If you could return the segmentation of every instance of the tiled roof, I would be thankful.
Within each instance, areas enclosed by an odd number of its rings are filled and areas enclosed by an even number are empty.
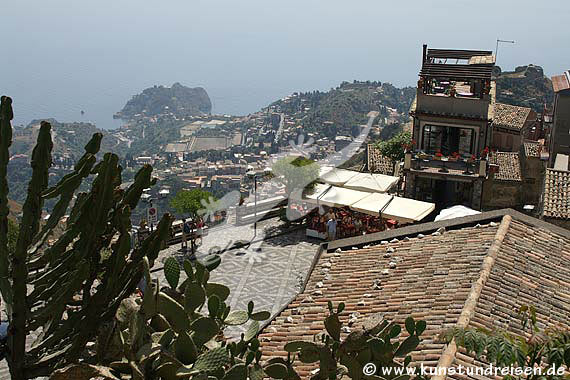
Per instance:
[[[368,170],[372,173],[378,173],[386,175],[394,175],[394,165],[393,161],[389,158],[382,155],[380,150],[372,144],[368,144],[367,154],[368,166]]]
[[[495,180],[510,181],[522,181],[520,161],[519,152],[492,152],[489,157],[489,163],[498,165],[499,167],[498,173],[496,173],[494,178]]]
[[[414,363],[432,367],[445,365],[447,360],[454,364],[472,365],[477,362],[474,358],[441,343],[437,338],[440,333],[453,326],[466,327],[502,328],[518,334],[522,331],[517,314],[518,307],[529,304],[537,307],[539,325],[569,327],[570,313],[570,248],[568,235],[558,235],[543,227],[528,224],[505,214],[499,222],[487,222],[481,226],[471,226],[415,237],[403,238],[361,249],[349,249],[340,253],[323,253],[310,276],[305,291],[297,296],[261,334],[262,348],[267,357],[286,356],[283,347],[286,342],[297,340],[312,340],[314,335],[324,331],[323,321],[329,300],[336,304],[342,301],[347,305],[340,318],[346,324],[351,314],[358,313],[357,321],[350,328],[354,331],[367,318],[381,313],[386,319],[401,323],[409,315],[427,322],[421,345],[412,355]],[[297,369],[302,378],[308,378],[315,366],[297,363]],[[389,248],[395,250],[389,258],[384,257]],[[392,260],[397,266],[385,272]],[[372,285],[379,280],[380,289]]]
[[[570,171],[547,169],[545,177],[543,216],[555,218],[570,219]]]
[[[524,144],[524,149],[526,157],[531,157],[540,158],[541,156],[541,146],[539,142],[533,141],[525,141]]]
[[[504,104],[502,103],[496,103],[494,107],[493,126],[517,130],[522,130],[523,127],[531,111],[531,109],[527,107],[522,107]]]

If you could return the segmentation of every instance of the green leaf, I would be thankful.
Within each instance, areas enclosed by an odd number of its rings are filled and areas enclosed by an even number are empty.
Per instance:
[[[288,376],[288,368],[284,364],[278,363],[274,363],[268,365],[263,368],[264,372],[270,377],[276,379],[286,379]]]
[[[206,297],[205,291],[201,284],[193,282],[188,283],[185,291],[185,302],[184,309],[190,312],[193,312],[204,304]]]
[[[259,330],[259,322],[257,321],[252,321],[249,326],[244,335],[244,340],[247,342],[254,338],[258,334]]]
[[[417,348],[420,342],[419,338],[415,335],[411,335],[403,341],[394,354],[394,356],[398,357],[402,357],[407,355]]]
[[[398,336],[400,334],[401,330],[401,329],[400,325],[395,324],[391,329],[389,335],[390,338],[394,338]]]
[[[290,353],[294,353],[302,350],[308,348],[312,348],[316,350],[318,350],[318,346],[314,343],[305,341],[294,341],[292,342],[288,342],[284,347],[285,351]]]
[[[340,339],[341,328],[342,326],[337,314],[331,314],[324,320],[325,327],[330,336],[336,341],[339,341]]]
[[[181,332],[176,339],[174,345],[176,358],[184,364],[190,364],[196,361],[198,355],[198,351],[196,346],[191,337],[185,332]]]
[[[183,263],[183,267],[188,279],[193,282],[195,279],[194,271],[192,265],[190,261],[186,259]]]
[[[224,321],[225,324],[230,325],[241,325],[247,322],[249,319],[248,313],[245,311],[233,311],[228,314],[228,315]]]
[[[405,325],[407,332],[411,335],[413,335],[415,330],[415,322],[413,318],[414,317],[408,316],[405,321]]]
[[[220,300],[216,295],[212,295],[212,296],[208,298],[208,306],[209,314],[211,318],[215,318],[217,315],[221,305]]]
[[[166,319],[175,331],[179,332],[188,330],[190,325],[188,318],[185,312],[183,307],[179,303],[169,296],[162,292],[158,292],[158,308],[160,312]]]
[[[223,380],[247,380],[247,369],[246,365],[240,363],[235,365],[228,370],[222,379]]]
[[[196,345],[199,347],[207,342],[214,337],[219,333],[219,329],[217,324],[215,320],[211,318],[205,317],[201,317],[192,322],[189,329],[193,331],[192,338]]]
[[[416,332],[415,330],[416,335],[420,336],[425,330],[427,326],[427,324],[425,320],[421,320],[417,322],[416,321],[415,328]]]
[[[338,314],[342,313],[342,310],[343,312],[345,308],[345,304],[344,302],[340,302],[338,306],[337,311]]]
[[[249,314],[253,313],[254,306],[254,302],[253,301],[249,301],[248,304],[248,312]]]
[[[167,281],[172,289],[176,289],[180,278],[180,267],[178,262],[174,257],[170,257],[165,260],[163,269],[165,277]]]
[[[249,368],[249,379],[252,380],[263,380],[266,376],[266,374],[263,369],[259,364],[255,364],[255,365]]]
[[[271,315],[270,314],[268,311],[259,311],[261,312],[257,312],[250,315],[250,318],[257,321],[263,321],[269,319]]]
[[[207,283],[205,286],[206,295],[209,297],[214,294],[219,297],[220,301],[225,301],[228,297],[230,294],[230,289],[226,286],[222,284],[212,283]]]
[[[191,368],[186,367],[182,367],[177,373],[178,376],[182,375],[195,374],[201,372],[213,372],[219,369],[223,369],[225,365],[229,364],[229,359],[226,347],[213,348],[215,349],[208,350],[199,356],[194,364]]]

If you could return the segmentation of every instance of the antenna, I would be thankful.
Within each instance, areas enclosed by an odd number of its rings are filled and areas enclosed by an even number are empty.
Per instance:
[[[513,40],[507,40],[497,39],[496,42],[495,59],[495,63],[497,62],[497,58],[498,52],[499,43],[506,43],[515,44],[515,41]]]

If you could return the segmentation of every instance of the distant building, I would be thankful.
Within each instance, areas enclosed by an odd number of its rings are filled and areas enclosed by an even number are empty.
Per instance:
[[[552,77],[553,86],[555,94],[552,129],[550,134],[549,149],[549,163],[548,167],[552,168],[556,159],[557,154],[561,154],[570,155],[570,70],[562,74]]]
[[[336,136],[335,139],[335,150],[338,151],[342,150],[352,142],[352,138],[349,136]]]
[[[570,230],[570,161],[568,155],[558,154],[553,168],[546,169],[546,174],[544,184],[543,199],[541,213],[542,219]]]

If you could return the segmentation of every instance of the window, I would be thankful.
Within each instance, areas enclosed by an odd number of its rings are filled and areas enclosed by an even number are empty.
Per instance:
[[[422,150],[431,153],[440,152],[445,155],[450,155],[455,152],[464,155],[470,155],[474,153],[474,145],[475,135],[473,129],[467,128],[452,127],[426,124],[423,128],[422,135]]]

